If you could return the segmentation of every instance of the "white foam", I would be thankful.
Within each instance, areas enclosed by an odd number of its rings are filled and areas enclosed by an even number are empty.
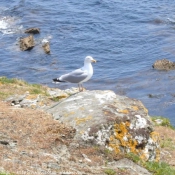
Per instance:
[[[0,20],[0,30],[3,29],[3,30],[8,28],[8,26],[7,22],[3,21],[5,20],[4,19]]]
[[[4,34],[11,34],[15,33],[23,28],[23,26],[18,26],[16,25],[17,19],[13,18],[15,17],[9,17],[8,16],[0,18],[0,32]]]
[[[52,36],[50,35],[42,39],[42,44],[49,43],[52,38]]]

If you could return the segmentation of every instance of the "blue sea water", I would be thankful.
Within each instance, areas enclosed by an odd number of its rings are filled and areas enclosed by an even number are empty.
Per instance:
[[[42,0],[16,0],[4,1],[0,0],[0,75],[1,76],[14,77],[22,79],[32,83],[38,83],[52,87],[57,87],[63,89],[78,85],[67,84],[53,85],[51,79],[82,66],[85,56],[90,55],[99,61],[94,65],[94,74],[91,80],[83,85],[87,88],[91,90],[95,89],[112,90],[117,93],[141,100],[148,109],[150,115],[163,116],[168,117],[175,126],[175,71],[165,72],[167,71],[157,71],[152,69],[152,64],[158,59],[166,58],[175,62],[175,2],[168,0],[161,1],[157,0],[152,1],[146,0],[90,0],[86,1],[55,0],[50,1]],[[20,51],[18,42],[21,37],[28,36],[24,32],[24,30],[31,27],[40,27],[41,33],[34,36],[36,45],[31,51],[24,52]],[[46,55],[42,49],[41,44],[43,39],[49,40],[51,49],[51,55]]]

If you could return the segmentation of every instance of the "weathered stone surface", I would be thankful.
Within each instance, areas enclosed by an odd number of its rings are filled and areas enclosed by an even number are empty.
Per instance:
[[[50,52],[50,45],[48,41],[46,44],[45,42],[42,46],[46,54],[49,54]]]
[[[59,120],[72,126],[76,129],[76,134],[74,139],[79,141],[83,140],[87,143],[91,143],[104,146],[109,149],[113,150],[117,153],[124,152],[132,152],[138,154],[142,159],[147,160],[152,160],[159,159],[159,135],[153,131],[153,127],[150,120],[147,109],[143,105],[140,101],[122,96],[117,95],[111,91],[85,91],[71,96],[66,99],[47,109],[47,112],[52,113],[54,117],[59,119]]]
[[[126,158],[124,158],[116,162],[114,162],[115,167],[122,168],[130,169],[130,172],[135,175],[152,175],[152,173],[151,173],[146,169],[138,165],[132,161]]]
[[[160,70],[174,70],[175,68],[175,63],[170,61],[166,59],[161,59],[163,60],[156,60],[154,64],[151,66],[155,69]]]
[[[33,35],[30,35],[30,36],[20,39],[20,49],[23,51],[30,50],[35,46],[34,41]]]
[[[40,33],[40,29],[38,28],[29,28],[25,30],[25,33],[38,34]]]

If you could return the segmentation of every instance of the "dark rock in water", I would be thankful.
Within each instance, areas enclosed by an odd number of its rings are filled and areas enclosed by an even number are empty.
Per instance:
[[[175,68],[175,63],[170,61],[166,59],[161,59],[163,60],[156,60],[154,64],[151,66],[155,69],[160,70],[174,70]]]
[[[30,35],[30,36],[20,39],[20,49],[23,51],[30,50],[35,46],[34,41],[33,35]]]
[[[49,42],[47,42],[42,45],[42,46],[46,54],[49,54],[50,52],[50,47]]]
[[[38,28],[28,28],[30,29],[26,29],[25,32],[25,33],[38,34],[40,33],[40,29]]]

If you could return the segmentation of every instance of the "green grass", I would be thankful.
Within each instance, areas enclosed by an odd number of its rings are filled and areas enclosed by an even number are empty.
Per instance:
[[[17,82],[17,80],[15,79],[9,79],[6,77],[0,77],[0,83],[5,84],[10,84],[11,83],[12,84]]]
[[[161,148],[171,148],[169,149],[174,150],[175,148],[173,140],[171,138],[167,138],[167,139],[162,140],[160,143]]]
[[[154,121],[155,125],[164,126],[168,127],[174,130],[175,128],[174,126],[172,126],[169,119],[161,116],[153,116],[152,118],[151,116],[153,123]],[[156,121],[158,119],[162,120],[162,123],[161,124],[157,124]]]
[[[4,99],[8,97],[9,95],[9,94],[2,92],[0,92],[0,99]]]
[[[0,175],[14,175],[12,174],[6,173],[0,172]]]
[[[127,158],[131,159],[134,162],[141,166],[146,168],[149,171],[153,173],[153,175],[175,175],[175,168],[171,167],[171,166],[164,162],[153,162],[155,161],[150,162],[146,162],[142,160],[136,155],[132,153],[128,153],[130,154],[127,154]]]
[[[104,172],[105,174],[110,175],[116,175],[116,171],[112,169],[105,169]]]
[[[144,167],[150,171],[153,172],[154,175],[175,175],[175,169],[171,167],[166,163],[162,162],[145,162],[145,163]]]
[[[14,78],[0,77],[0,84],[7,85],[16,88],[21,89],[19,88],[23,89],[22,88],[24,89],[25,87],[25,91],[29,91],[31,95],[32,94],[41,94],[47,96],[48,96],[47,91],[46,93],[46,88],[41,85],[37,84],[30,84],[25,81],[18,79]],[[3,94],[3,92],[0,92],[0,97],[6,97],[7,94]],[[9,89],[12,90],[12,89],[13,88]]]

